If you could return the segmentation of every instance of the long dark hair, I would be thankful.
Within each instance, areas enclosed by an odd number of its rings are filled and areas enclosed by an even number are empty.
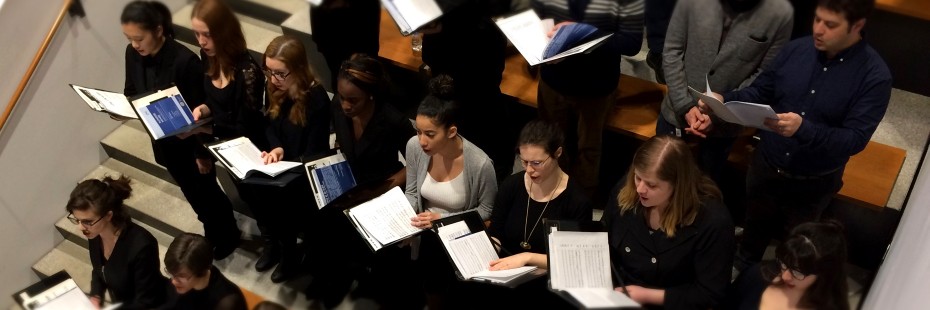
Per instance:
[[[110,221],[118,230],[124,229],[131,219],[124,206],[123,201],[131,196],[132,189],[130,184],[131,180],[127,177],[122,175],[116,179],[106,175],[102,180],[91,179],[80,182],[72,191],[66,206],[66,211],[72,214],[75,210],[82,211],[92,211],[95,215],[103,217],[112,211],[112,217]]]
[[[163,36],[168,39],[174,39],[174,32],[171,13],[167,6],[160,2],[154,1],[137,1],[129,2],[124,8],[120,18],[121,24],[134,23],[139,25],[141,29],[154,33],[161,26]]]
[[[232,82],[235,78],[235,61],[247,53],[247,47],[240,23],[230,8],[220,0],[199,0],[193,8],[191,17],[200,19],[207,25],[214,43],[215,53],[213,57],[207,56],[207,74],[212,79],[220,78],[220,71]]]
[[[800,272],[806,275],[816,275],[817,279],[804,293],[798,305],[800,307],[811,308],[821,310],[849,310],[845,265],[847,256],[847,249],[842,225],[834,220],[825,222],[813,222],[801,224],[792,229],[790,236],[780,245],[776,249],[775,255],[778,262],[765,265],[762,269],[764,279],[775,279],[774,286],[782,285],[780,276],[781,268],[780,264],[784,264],[789,268]]]
[[[454,98],[454,89],[453,80],[450,76],[442,74],[432,78],[429,83],[429,93],[421,102],[417,110],[417,115],[425,116],[431,119],[438,126],[447,129],[453,126],[457,126],[459,121],[459,107],[457,102]]]

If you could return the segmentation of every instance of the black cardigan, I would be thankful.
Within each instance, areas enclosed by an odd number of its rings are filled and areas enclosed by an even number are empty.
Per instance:
[[[213,119],[213,135],[221,140],[236,138],[242,136],[249,138],[258,148],[264,150],[269,148],[265,132],[267,121],[263,113],[264,105],[263,96],[265,84],[265,78],[259,66],[247,52],[239,56],[235,66],[233,79],[224,89],[219,89],[214,86],[210,76],[203,74],[203,86],[207,93],[206,103],[211,111]],[[231,92],[231,97],[217,97],[215,94]],[[207,55],[201,50],[201,57],[207,60]]]
[[[668,238],[662,230],[653,231],[647,226],[643,211],[620,214],[616,196],[621,188],[622,182],[612,192],[601,220],[608,231],[612,262],[624,277],[627,285],[639,285],[644,287],[665,289],[664,309],[706,309],[717,308],[723,302],[729,282],[735,249],[734,225],[727,209],[721,202],[714,200],[703,200],[700,211],[692,225],[679,227],[674,238]]]
[[[102,242],[100,236],[89,240],[89,253],[93,269],[90,295],[103,298],[105,291],[109,290],[113,301],[123,303],[121,309],[149,309],[162,305],[165,301],[167,280],[161,275],[157,241],[148,231],[131,222],[122,230],[108,261],[104,257]]]
[[[404,167],[398,160],[398,151],[406,157],[406,143],[415,133],[411,122],[393,107],[385,103],[376,103],[375,111],[367,124],[359,140],[355,141],[351,118],[345,115],[340,106],[340,99],[337,95],[333,100],[331,105],[334,129],[339,146],[351,168],[357,184],[381,181],[386,179]]]

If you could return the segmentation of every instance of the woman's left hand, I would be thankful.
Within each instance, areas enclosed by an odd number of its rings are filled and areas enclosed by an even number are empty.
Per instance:
[[[630,298],[638,303],[643,304],[647,304],[660,305],[664,304],[664,290],[656,289],[645,288],[637,285],[626,285],[625,288]],[[614,289],[619,291],[619,288]]]
[[[277,147],[268,152],[262,152],[261,156],[263,160],[266,165],[280,161],[283,157],[283,148],[279,147]]]
[[[427,211],[419,213],[416,217],[411,218],[411,225],[417,228],[423,229],[427,229],[432,227],[431,221],[439,219],[440,215],[437,213]]]
[[[526,252],[513,255],[492,261],[490,263],[489,270],[493,271],[497,270],[501,270],[512,269],[521,267],[526,266],[529,261],[530,257],[530,253]]]

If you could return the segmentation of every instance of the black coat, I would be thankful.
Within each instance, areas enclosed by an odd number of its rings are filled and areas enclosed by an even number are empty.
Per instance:
[[[649,288],[665,289],[664,308],[669,309],[705,309],[716,308],[722,303],[729,283],[735,248],[734,226],[727,209],[721,202],[714,200],[705,200],[696,219],[692,225],[679,227],[674,238],[668,238],[662,230],[652,231],[647,225],[643,211],[620,214],[616,198],[619,191],[619,185],[613,192],[602,217],[602,221],[608,232],[613,264],[621,272],[627,285],[638,285]]]
[[[103,297],[104,291],[109,291],[114,302],[123,302],[121,309],[150,309],[161,305],[165,302],[166,294],[167,280],[161,275],[157,241],[148,231],[131,222],[122,230],[108,261],[104,257],[102,242],[99,236],[89,240],[89,253],[93,269],[90,295]]]

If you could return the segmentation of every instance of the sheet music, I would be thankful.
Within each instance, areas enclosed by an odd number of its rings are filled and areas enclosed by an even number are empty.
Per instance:
[[[115,114],[124,117],[133,119],[138,118],[130,103],[124,94],[120,93],[105,91],[71,84],[71,88],[94,110]]]
[[[527,60],[530,65],[535,65],[542,62],[544,52],[550,40],[547,34],[553,27],[551,19],[548,23],[543,23],[537,14],[532,10],[528,10],[521,13],[505,18],[497,20],[496,24],[510,41]]]
[[[382,244],[386,244],[403,239],[420,231],[420,229],[415,227],[410,224],[410,219],[416,216],[412,207],[403,192],[399,187],[395,187],[386,193],[376,198],[352,208],[349,213],[360,226],[376,240]]]
[[[570,288],[612,288],[608,236],[606,232],[585,232],[557,231],[549,234],[551,288],[562,290]]]
[[[603,308],[634,307],[639,309],[640,305],[627,296],[613,290],[614,289],[598,288],[571,288],[564,290],[568,293],[586,308],[590,309]]]
[[[714,97],[706,76],[705,77],[706,88],[703,93],[689,86],[689,91],[694,97],[698,98],[711,109],[716,116],[725,121],[728,122],[761,129],[771,131],[764,123],[765,119],[778,119],[778,117],[773,109],[768,105],[754,103],[735,101],[724,103]]]
[[[214,152],[223,164],[240,179],[245,179],[249,171],[253,170],[262,172],[270,176],[276,176],[282,172],[302,164],[298,162],[282,161],[271,163],[266,165],[261,157],[261,152],[247,137],[241,137],[222,143],[210,146],[209,149]]]
[[[381,0],[385,7],[398,25],[402,33],[406,35],[416,30],[426,24],[436,19],[442,15],[442,11],[434,0]]]
[[[24,296],[23,301],[26,309],[45,310],[93,310],[95,308],[88,298],[75,283],[74,280],[70,278],[43,292],[32,297]]]
[[[352,173],[351,168],[345,159],[344,154],[338,153],[333,155],[305,163],[305,169],[310,180],[311,189],[313,193],[317,206],[321,209],[341,195],[357,185]]]
[[[488,270],[490,262],[499,258],[484,230],[457,238],[448,243],[452,258],[464,278],[468,279],[480,272]]]

